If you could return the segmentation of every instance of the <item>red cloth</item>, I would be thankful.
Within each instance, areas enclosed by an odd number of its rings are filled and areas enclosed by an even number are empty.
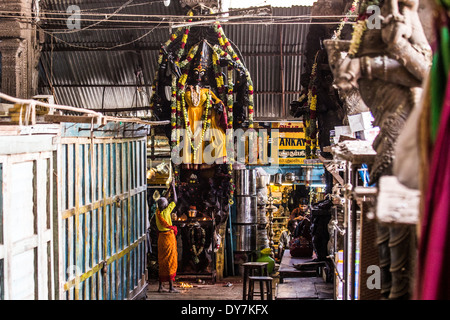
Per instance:
[[[447,275],[450,270],[450,144],[448,140],[450,136],[450,77],[447,81],[447,87],[444,99],[437,137],[433,149],[431,158],[428,189],[426,191],[425,206],[424,215],[422,221],[422,231],[419,245],[418,262],[418,274],[417,278],[418,286],[417,298],[424,300],[445,300],[450,299],[450,277]]]
[[[177,236],[178,231],[176,226],[169,226],[167,227],[173,231],[175,236]]]

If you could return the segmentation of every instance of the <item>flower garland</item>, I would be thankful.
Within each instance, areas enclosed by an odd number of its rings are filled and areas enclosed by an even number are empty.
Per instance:
[[[196,156],[198,149],[202,146],[204,138],[206,131],[210,128],[211,124],[211,116],[212,118],[211,109],[211,92],[208,88],[207,101],[206,99],[207,104],[202,118],[203,127],[200,140],[197,146],[195,146],[193,141],[194,139],[194,134],[191,129],[188,115],[185,103],[185,93],[183,92],[181,93],[182,99],[181,98],[186,131],[188,133],[188,137],[193,151],[194,161],[196,160]]]
[[[185,48],[190,30],[190,27],[187,27],[185,30],[184,34],[182,38],[181,44],[176,57],[176,63],[178,64],[180,60],[184,53],[185,49]],[[191,21],[192,21],[192,19],[188,20]]]
[[[228,66],[227,75],[227,81],[228,79],[227,87],[228,91],[227,92],[227,107],[228,115],[227,113],[228,123],[228,129],[232,129],[233,127],[233,110],[234,98],[233,93],[234,93],[233,72],[233,68],[230,66]]]
[[[219,54],[215,51],[213,51],[212,58],[214,71],[219,97],[222,101],[225,101],[225,87],[224,78],[220,69],[219,60]]]
[[[367,28],[367,19],[370,15],[367,12],[367,7],[371,5],[379,5],[379,0],[367,0],[369,1],[364,1],[360,7],[359,15],[355,25],[353,26],[353,30],[352,37],[348,54],[349,58],[354,58],[358,52],[361,44],[363,35]]]
[[[192,227],[190,230],[190,242],[191,246],[190,250],[192,254],[192,258],[194,263],[197,264],[199,263],[199,255],[203,252],[205,243],[206,241],[206,234],[205,230],[201,227],[197,227]],[[201,233],[201,242],[199,247],[196,246],[195,235],[195,231],[196,229],[200,229]]]
[[[233,81],[233,69],[231,65],[228,65],[227,70],[227,90],[225,93],[225,86],[222,74],[220,71],[219,58],[222,52],[213,47],[213,64],[215,69],[216,79],[219,94],[222,101],[226,101],[226,106],[227,118],[228,121],[227,126],[228,130],[226,140],[227,138],[227,145],[233,145],[232,138],[230,139],[233,135],[233,106],[234,102],[233,89],[234,86]],[[229,155],[227,151],[228,173],[230,177],[229,203],[231,206],[234,202],[233,198],[235,190],[234,182],[232,177],[233,169],[233,163],[234,157]]]
[[[179,62],[179,66],[181,69],[185,69],[191,62],[195,56],[198,50],[199,46],[199,44],[197,44],[191,48],[188,53],[187,57],[180,63]]]
[[[352,39],[350,45],[350,47],[348,53],[349,57],[351,58],[355,57],[355,56],[359,50],[360,45],[362,40],[362,36],[367,28],[366,21],[365,19],[363,20],[358,20],[354,26],[354,29],[352,35]]]
[[[227,137],[229,145],[234,146],[233,139],[233,110],[234,98],[233,94],[234,89],[233,76],[233,69],[230,64],[227,69],[227,81],[228,79],[227,87],[228,91],[227,92],[227,110],[228,128],[229,134]],[[233,198],[235,190],[235,186],[233,178],[233,173],[234,153],[232,156],[228,156],[228,172],[230,179],[229,204],[231,205],[235,204]],[[233,149],[232,147],[227,149]]]
[[[172,147],[176,141],[177,118],[177,105],[178,107],[176,96],[176,80],[177,82],[176,76],[172,75],[171,90],[171,118],[172,138]]]
[[[167,48],[178,38],[184,28],[181,27],[176,29],[176,30],[160,49],[158,59],[158,66],[162,65],[164,54],[163,48]],[[150,100],[150,110],[154,110],[155,99],[156,95],[156,90],[158,86],[159,82],[159,67],[155,73],[154,80],[152,84],[152,96]],[[187,27],[184,32],[181,47],[176,57],[176,63],[178,63],[181,57],[184,52],[184,48],[186,44],[188,35],[191,27]],[[194,11],[190,10],[187,15],[189,16],[193,16],[193,12]],[[192,19],[188,19],[189,22],[192,22]]]
[[[344,26],[347,22],[348,21],[350,16],[354,13],[359,3],[359,0],[354,0],[351,7],[347,12],[345,16],[341,21],[337,29],[337,30],[334,31],[334,35],[332,37],[333,40],[340,39],[341,33]]]
[[[317,121],[316,117],[317,95],[316,83],[317,73],[317,61],[318,55],[320,51],[317,51],[314,59],[314,63],[312,68],[308,90],[308,100],[307,104],[309,107],[309,114],[306,116],[304,116],[305,138],[306,152],[306,158],[311,159],[316,158],[317,142]]]
[[[311,123],[310,121],[311,131],[311,154],[310,158],[316,158],[317,142],[317,126],[316,111],[317,99],[316,88],[314,87],[312,91],[312,95],[310,105],[310,115]]]
[[[182,118],[182,96],[180,93],[184,90],[185,86],[188,76],[189,68],[198,50],[198,44],[190,49],[186,57],[183,61],[178,64],[181,70],[182,70],[182,74],[178,80],[176,87],[177,90],[176,105],[175,119],[176,123],[176,131],[173,143],[173,147],[178,146],[180,143],[181,138]],[[176,183],[179,184],[180,180],[180,165],[176,165],[174,168],[174,174]]]
[[[179,65],[182,70],[182,74],[178,80],[177,87],[178,91],[177,92],[176,112],[171,113],[175,116],[176,126],[176,132],[173,143],[173,147],[179,145],[181,136],[182,118],[181,120],[182,112],[182,93],[184,93],[185,86],[188,76],[189,68],[193,59],[198,51],[199,45],[197,44],[190,49],[187,56]],[[178,172],[178,168],[175,169],[175,175],[177,176]]]
[[[233,49],[230,43],[226,37],[222,28],[219,22],[215,22],[214,26],[218,39],[219,43],[223,50],[221,51],[219,50],[221,56],[225,57],[230,60],[228,56],[229,54],[232,60],[240,66],[245,72],[247,80],[248,86],[249,104],[248,109],[248,113],[249,129],[254,129],[254,98],[253,96],[254,92],[253,87],[253,83],[249,73],[243,65],[239,58]]]

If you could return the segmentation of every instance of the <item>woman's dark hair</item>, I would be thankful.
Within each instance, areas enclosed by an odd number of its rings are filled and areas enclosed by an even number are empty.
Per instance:
[[[300,198],[299,203],[299,205],[308,205],[308,199],[306,198]]]

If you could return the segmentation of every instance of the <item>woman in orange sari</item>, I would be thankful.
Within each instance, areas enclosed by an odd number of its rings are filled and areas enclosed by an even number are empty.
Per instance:
[[[176,206],[177,200],[174,184],[172,184],[174,196],[174,201],[169,204],[167,199],[163,197],[157,200],[158,209],[156,211],[156,223],[158,230],[158,253],[159,275],[159,287],[158,292],[168,292],[163,287],[163,282],[169,282],[169,292],[174,293],[180,292],[174,288],[173,283],[175,278],[178,265],[177,240],[176,242],[177,227],[172,225],[171,213]]]

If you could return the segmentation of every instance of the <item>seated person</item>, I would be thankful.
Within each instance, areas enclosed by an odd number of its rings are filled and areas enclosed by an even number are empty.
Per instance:
[[[297,227],[298,223],[298,220],[289,220],[287,227],[288,229],[283,231],[280,237],[279,243],[278,246],[278,256],[277,258],[281,260],[282,257],[285,249],[289,249],[289,243],[290,241],[293,237],[294,232]]]
[[[299,206],[293,210],[292,211],[290,215],[290,220],[302,220],[309,212],[308,199],[306,198],[301,198],[299,202]]]

